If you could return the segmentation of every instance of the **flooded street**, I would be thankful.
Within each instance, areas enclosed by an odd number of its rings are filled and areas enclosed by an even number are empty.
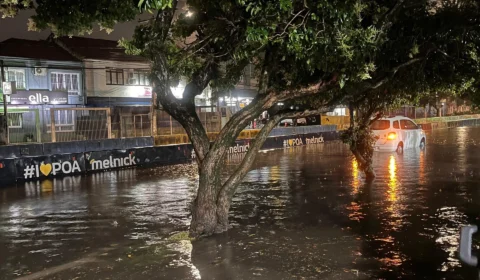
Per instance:
[[[427,151],[406,150],[404,154],[379,153],[374,156],[377,178],[372,184],[365,184],[361,173],[346,146],[337,142],[260,153],[254,166],[235,196],[231,212],[232,229],[224,234],[191,242],[185,235],[190,220],[189,205],[194,195],[197,178],[195,165],[183,165],[145,169],[131,169],[27,183],[0,189],[0,279],[290,279],[478,279],[478,270],[460,264],[457,254],[460,225],[480,224],[480,126],[435,131],[428,135]],[[234,154],[227,162],[231,167],[241,159]],[[480,249],[480,234],[474,241],[474,253]]]

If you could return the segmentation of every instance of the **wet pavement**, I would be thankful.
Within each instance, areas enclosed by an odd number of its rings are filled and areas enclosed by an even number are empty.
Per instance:
[[[145,169],[132,169],[27,183],[0,189],[0,279],[276,279],[478,279],[478,269],[462,265],[457,258],[459,226],[480,223],[480,127],[433,131],[428,136],[427,151],[409,150],[402,155],[381,152],[373,158],[378,177],[372,184],[365,184],[360,171],[344,145],[339,143],[328,143],[260,153],[252,171],[248,174],[234,199],[231,214],[232,229],[228,233],[195,241],[186,238],[189,220],[189,206],[195,192],[197,178],[195,165],[183,165]],[[231,168],[242,158],[233,154],[228,161]],[[480,249],[480,236],[474,242],[474,252]]]

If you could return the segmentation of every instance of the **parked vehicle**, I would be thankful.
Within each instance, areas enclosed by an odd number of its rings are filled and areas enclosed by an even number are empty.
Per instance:
[[[395,151],[402,153],[404,149],[408,149],[416,147],[425,148],[426,142],[426,136],[422,128],[409,118],[401,116],[394,117],[382,118],[375,121],[370,125],[373,132],[378,138],[375,145],[375,151],[387,151],[391,152]]]

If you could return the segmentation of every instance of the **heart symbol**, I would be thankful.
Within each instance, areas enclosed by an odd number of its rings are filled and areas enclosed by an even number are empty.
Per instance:
[[[293,139],[289,139],[288,142],[289,146],[293,146],[293,141],[294,143]]]
[[[42,162],[42,164],[40,166],[40,171],[44,176],[48,176],[51,173],[52,169],[52,165],[50,164],[44,164],[44,162]]]

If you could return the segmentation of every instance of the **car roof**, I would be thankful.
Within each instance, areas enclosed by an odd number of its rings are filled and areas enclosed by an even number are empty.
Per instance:
[[[413,120],[407,117],[401,116],[396,116],[392,117],[388,117],[380,118],[380,120],[403,120],[407,119],[408,120],[412,120],[413,122]]]

